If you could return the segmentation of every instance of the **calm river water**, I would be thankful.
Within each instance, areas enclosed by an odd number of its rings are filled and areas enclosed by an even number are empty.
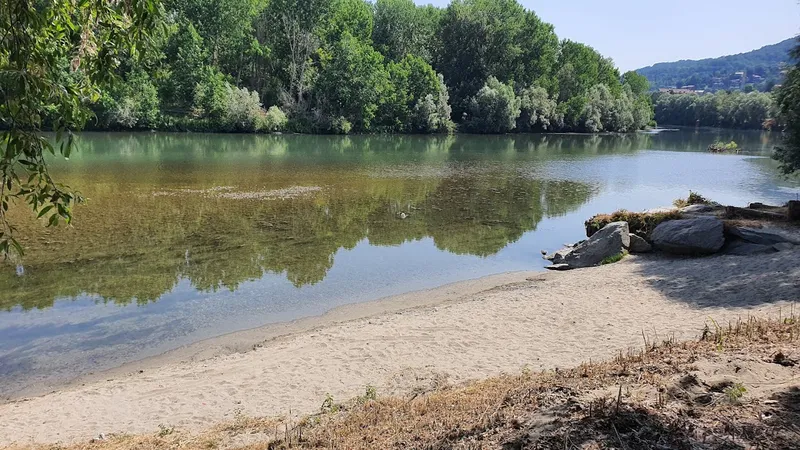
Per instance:
[[[221,334],[323,313],[335,307],[507,271],[542,269],[539,251],[583,238],[583,221],[594,214],[623,208],[639,210],[667,205],[693,190],[722,203],[783,202],[798,197],[798,183],[782,179],[768,156],[777,134],[693,130],[652,135],[608,136],[547,135],[424,137],[376,136],[337,137],[176,134],[83,134],[71,161],[54,161],[52,169],[59,180],[80,190],[90,201],[77,209],[74,228],[44,229],[23,207],[12,211],[27,253],[19,264],[0,264],[0,396],[10,396],[32,386],[61,382],[86,372],[108,368]],[[704,150],[717,139],[737,141],[747,152],[741,155],[713,155]]]

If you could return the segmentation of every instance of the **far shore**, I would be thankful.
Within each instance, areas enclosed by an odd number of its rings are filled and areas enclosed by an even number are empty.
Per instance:
[[[723,255],[696,259],[672,258],[656,255],[632,256],[616,264],[564,273],[521,272],[499,275],[337,309],[319,317],[232,334],[199,343],[156,357],[83,379],[45,395],[0,404],[0,445],[86,441],[101,434],[155,432],[162,425],[198,431],[241,414],[257,417],[296,416],[316,412],[327,396],[342,400],[362,394],[366,386],[373,386],[380,395],[405,395],[416,390],[526,370],[541,371],[574,366],[587,361],[612,357],[625,349],[641,347],[643,339],[693,339],[705,328],[750,316],[772,316],[789,311],[800,293],[800,252],[792,251],[747,257]]]

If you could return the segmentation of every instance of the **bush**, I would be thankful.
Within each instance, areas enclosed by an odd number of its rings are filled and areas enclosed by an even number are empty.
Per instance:
[[[516,128],[516,121],[521,113],[520,101],[516,96],[512,87],[502,83],[494,77],[490,77],[485,85],[470,102],[468,119],[466,123],[468,131],[479,133],[506,133]]]
[[[523,90],[520,97],[521,103],[521,114],[519,118],[517,128],[522,131],[551,131],[561,129],[564,125],[564,118],[563,113],[559,112],[557,103],[555,99],[551,99],[545,89],[540,87],[531,87]]]
[[[586,232],[587,236],[590,237],[605,226],[611,223],[624,221],[628,223],[630,232],[645,238],[661,223],[665,221],[680,219],[681,215],[679,211],[675,210],[661,213],[635,213],[624,210],[620,210],[610,214],[599,214],[585,222]]]
[[[277,132],[284,131],[286,128],[288,123],[288,119],[285,113],[281,109],[276,106],[271,106],[264,115],[260,117],[259,123],[257,128],[259,131],[272,132]]]
[[[161,122],[160,104],[157,90],[147,74],[142,71],[137,71],[128,75],[127,80],[113,89],[110,94],[104,94],[100,101],[98,114],[101,124],[106,127],[113,128],[142,129],[157,128]]]
[[[687,199],[676,199],[673,203],[675,207],[682,208],[690,205],[703,204],[709,204],[712,202],[696,192],[690,191],[689,195]]]
[[[414,132],[427,133],[454,132],[455,126],[451,119],[452,110],[449,104],[449,95],[442,76],[438,75],[437,95],[429,94],[422,98],[418,99],[413,111],[412,118],[412,126]]]
[[[213,131],[244,132],[253,132],[257,130],[267,114],[263,109],[257,92],[233,86],[228,82],[222,74],[214,69],[209,69],[204,73],[202,78],[195,88],[191,117],[195,119],[207,121],[209,128]]]

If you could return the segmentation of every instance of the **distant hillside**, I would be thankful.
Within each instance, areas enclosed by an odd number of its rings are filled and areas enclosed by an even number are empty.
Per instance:
[[[662,63],[636,70],[647,78],[654,89],[675,87],[692,86],[699,90],[743,89],[748,83],[758,90],[770,90],[773,85],[780,83],[782,67],[791,61],[789,54],[797,42],[794,37],[776,44],[767,46],[747,53],[700,60],[684,60],[676,62]]]

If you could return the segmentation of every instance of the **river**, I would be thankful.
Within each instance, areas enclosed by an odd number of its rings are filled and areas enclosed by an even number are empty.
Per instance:
[[[89,201],[76,209],[72,228],[44,229],[23,206],[11,209],[26,254],[22,260],[0,264],[0,396],[12,397],[35,386],[53,386],[83,374],[107,369],[226,333],[317,315],[336,307],[508,271],[543,269],[540,249],[552,250],[583,237],[583,221],[596,213],[620,209],[639,210],[668,205],[693,190],[721,203],[742,205],[752,201],[779,203],[798,198],[798,182],[780,177],[774,162],[768,157],[779,135],[766,133],[710,130],[616,136],[546,135],[474,136],[277,136],[147,133],[85,133],[69,161],[53,160],[51,170],[57,179],[81,191]],[[718,139],[738,142],[745,152],[736,156],[706,153],[707,146]]]

